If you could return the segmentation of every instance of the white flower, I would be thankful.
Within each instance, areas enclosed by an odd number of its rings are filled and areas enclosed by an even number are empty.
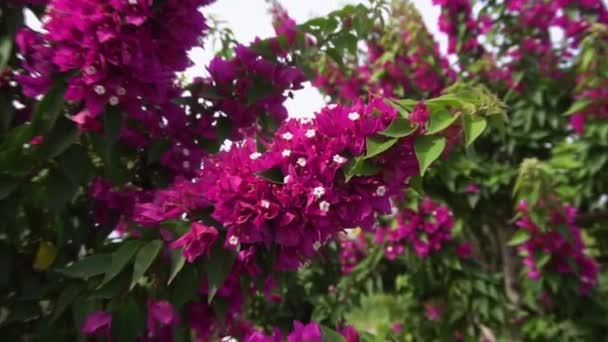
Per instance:
[[[294,137],[293,136],[290,132],[287,132],[282,134],[282,138],[289,141],[290,140]]]
[[[184,161],[182,164],[183,167],[187,169],[188,168],[190,168],[190,162],[188,161]]]
[[[114,106],[118,105],[119,101],[119,98],[115,96],[111,96],[109,99],[109,104],[113,106]]]
[[[184,156],[188,156],[190,155],[190,151],[186,148],[185,147],[182,151],[182,153]]]
[[[305,134],[305,135],[307,138],[311,138],[315,137],[316,133],[317,132],[313,129],[308,129]]]
[[[291,154],[291,150],[287,149],[286,149],[282,151],[282,156],[285,157],[289,157]]]
[[[333,156],[333,161],[339,164],[341,164],[346,163],[347,159],[337,154]]]
[[[325,190],[324,187],[320,186],[313,188],[313,194],[317,199],[321,197],[325,194]]]
[[[261,202],[260,203],[263,208],[268,209],[270,205],[270,202],[266,200],[261,200]]]
[[[291,177],[292,176],[288,175],[284,177],[283,182],[284,183],[288,183]]]
[[[123,87],[118,87],[116,90],[117,95],[122,96],[126,95],[126,89]]]
[[[330,208],[330,203],[326,201],[323,201],[319,203],[319,207],[321,211],[328,212]]]
[[[255,153],[250,154],[250,156],[249,156],[251,160],[255,160],[261,157],[262,155],[262,154],[258,152],[253,152]]]
[[[306,166],[307,162],[305,158],[301,157],[295,162],[302,167]]]
[[[95,67],[93,66],[89,66],[85,68],[85,73],[89,75],[94,75],[97,71]]]
[[[316,241],[313,245],[313,249],[316,251],[320,249],[321,247],[321,243],[320,241]]]
[[[375,193],[376,193],[376,195],[381,197],[385,195],[386,193],[386,187],[382,185],[380,186],[378,186]]]
[[[349,120],[354,121],[358,120],[360,118],[360,114],[355,112],[353,112],[349,114],[348,115]]]
[[[230,245],[235,246],[239,244],[239,240],[238,237],[233,235],[233,236],[230,237],[228,241]]]
[[[100,85],[96,85],[94,88],[95,93],[99,95],[104,95],[106,92],[106,90],[104,86]]]
[[[137,5],[138,3],[138,1],[136,0],[128,0],[128,3],[131,5]]]

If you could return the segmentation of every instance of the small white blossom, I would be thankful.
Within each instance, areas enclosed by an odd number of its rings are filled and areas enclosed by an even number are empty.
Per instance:
[[[126,95],[126,89],[123,87],[118,87],[116,90],[117,95],[122,96]]]
[[[313,245],[313,249],[316,251],[320,249],[321,247],[321,243],[320,241],[316,241]]]
[[[263,208],[268,209],[270,205],[270,202],[266,200],[261,200],[261,202],[260,203]]]
[[[229,242],[230,245],[235,246],[239,244],[239,240],[238,237],[233,235],[233,236],[230,237],[228,242]]]
[[[306,166],[307,162],[305,158],[301,157],[295,162],[300,166],[302,167]]]
[[[386,193],[386,187],[382,185],[380,186],[378,186],[375,193],[376,193],[376,195],[381,197],[385,195]]]
[[[113,106],[114,106],[118,105],[119,101],[118,97],[114,96],[111,96],[109,99],[109,104]]]
[[[106,92],[106,90],[104,86],[100,85],[96,85],[94,88],[95,93],[99,95],[104,95]]]
[[[315,137],[316,133],[317,132],[313,129],[308,129],[305,134],[305,135],[307,138],[311,138]]]
[[[358,120],[360,118],[360,114],[355,112],[353,112],[348,115],[349,120],[354,121]]]
[[[328,212],[330,208],[330,203],[326,201],[323,201],[319,203],[319,207],[321,211]]]
[[[347,159],[337,154],[333,156],[333,161],[339,164],[343,164],[346,163]]]
[[[94,75],[97,71],[95,67],[93,66],[89,66],[85,68],[85,73],[89,75]]]
[[[291,154],[291,150],[287,149],[286,149],[282,151],[282,156],[285,157],[289,157]]]
[[[251,160],[255,160],[261,157],[262,155],[262,154],[258,152],[253,152],[255,153],[250,154],[250,156],[249,156]]]
[[[136,0],[128,0],[128,3],[131,5],[137,5],[138,3],[138,1]]]
[[[186,148],[185,147],[182,151],[182,153],[184,156],[188,156],[190,155],[190,151]]]
[[[190,162],[188,161],[184,161],[182,164],[183,167],[187,169],[188,168],[190,168]]]
[[[284,183],[288,183],[291,177],[292,176],[288,175],[284,177],[283,182]]]
[[[313,188],[313,194],[317,199],[321,197],[325,194],[325,190],[324,187],[320,186]]]
[[[293,137],[293,135],[289,132],[287,132],[282,134],[282,138],[285,140],[289,140],[288,141],[292,139]]]

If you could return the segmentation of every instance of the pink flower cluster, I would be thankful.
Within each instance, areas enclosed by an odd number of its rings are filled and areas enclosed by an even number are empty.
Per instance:
[[[287,112],[283,104],[287,98],[288,92],[302,88],[302,84],[306,79],[302,71],[284,61],[274,60],[269,60],[251,48],[239,44],[235,49],[235,54],[233,58],[228,59],[218,56],[211,61],[208,67],[210,77],[196,80],[192,91],[194,96],[200,96],[204,98],[209,89],[215,91],[214,98],[207,99],[212,105],[205,109],[205,113],[223,113],[232,124],[235,135],[230,138],[241,138],[238,129],[249,128],[263,115],[268,115],[276,120],[281,121],[287,117]],[[210,120],[207,127],[208,131],[215,131],[216,128],[211,126]]]
[[[365,248],[367,244],[365,234],[359,233],[355,238],[351,238],[346,236],[342,236],[340,240],[340,258],[341,270],[343,274],[350,274],[357,264],[365,257],[366,253]]]
[[[608,121],[608,82],[604,79],[599,82],[605,83],[598,87],[589,89],[582,91],[580,95],[577,96],[576,101],[588,101],[588,104],[585,109],[573,114],[570,118],[570,125],[577,134],[582,135],[585,131],[586,121],[589,119],[600,118]]]
[[[397,224],[395,228],[377,228],[374,239],[376,243],[385,243],[384,254],[389,260],[393,260],[405,252],[404,242],[407,242],[413,249],[416,254],[421,257],[427,257],[433,253],[441,250],[447,241],[451,240],[451,231],[454,226],[454,218],[452,213],[448,208],[433,201],[429,198],[425,198],[418,206],[417,210],[407,208],[402,210],[396,217]]]
[[[586,293],[597,284],[598,278],[599,266],[595,260],[585,254],[585,246],[582,240],[580,228],[576,226],[575,220],[577,209],[566,205],[551,209],[549,224],[551,229],[544,229],[540,227],[532,220],[527,202],[524,201],[518,205],[517,210],[522,216],[516,223],[519,229],[526,230],[531,237],[517,248],[523,257],[523,263],[528,271],[528,277],[532,279],[539,279],[544,271],[555,271],[562,274],[574,274],[580,282],[579,287],[580,293]],[[536,263],[546,254],[550,259],[543,265]]]
[[[234,143],[231,149],[206,158],[203,168],[193,182],[178,182],[173,188],[157,192],[153,201],[136,204],[134,220],[142,224],[151,225],[213,205],[212,217],[226,228],[225,247],[235,250],[237,246],[277,246],[279,256],[276,267],[280,269],[297,269],[302,259],[313,257],[323,244],[344,228],[360,227],[369,231],[374,224],[376,213],[389,214],[391,209],[390,197],[399,193],[408,178],[417,174],[418,166],[410,138],[402,139],[383,154],[373,159],[381,171],[377,175],[356,177],[346,182],[342,169],[350,158],[365,154],[366,139],[387,127],[398,114],[396,110],[378,98],[366,105],[359,103],[351,107],[335,106],[324,108],[312,119],[286,121],[278,130],[274,140],[266,143],[266,151],[257,151],[255,142],[250,139]],[[268,180],[258,174],[272,170],[279,179]],[[181,198],[169,202],[163,199],[169,195]],[[195,201],[189,196],[196,193],[200,197]]]
[[[307,324],[305,324],[299,321],[294,321],[294,329],[287,337],[286,342],[322,342],[324,340],[321,328],[317,322],[312,321]],[[282,338],[282,333],[276,327],[271,335],[267,335],[261,331],[253,329],[245,338],[243,342],[276,342],[285,341]],[[340,330],[340,334],[344,337],[346,342],[359,342],[360,340],[359,333],[351,326],[347,326]]]
[[[49,3],[44,26],[46,33],[37,33],[25,28],[17,34],[16,41],[23,59],[22,64],[24,72],[16,77],[27,96],[35,96],[45,93],[58,77],[67,78],[68,87],[64,97],[75,104],[76,113],[71,117],[81,131],[100,131],[103,125],[97,120],[106,108],[117,108],[116,112],[126,112],[128,116],[121,118],[120,138],[129,148],[138,149],[146,147],[154,140],[170,136],[174,145],[162,158],[161,163],[170,168],[176,175],[192,176],[192,170],[197,169],[202,157],[202,150],[196,144],[197,138],[202,136],[200,124],[194,124],[183,108],[170,100],[181,95],[181,90],[174,86],[176,73],[183,70],[191,64],[186,52],[198,43],[198,39],[208,28],[199,7],[209,4],[213,0],[164,0],[158,8],[150,0],[103,0],[99,1],[77,0],[53,0]]]
[[[425,25],[417,12],[407,4],[395,6],[393,16],[399,20],[390,24],[395,29],[386,33],[385,43],[379,44],[376,40],[367,42],[367,60],[360,64],[352,66],[352,70],[346,71],[331,61],[320,70],[314,82],[315,86],[321,88],[329,95],[340,99],[345,103],[369,94],[381,94],[388,97],[403,97],[434,96],[439,95],[444,88],[455,80],[456,75],[446,59],[440,56],[438,46],[429,33],[425,30],[419,29]]]
[[[482,31],[487,31],[487,28],[481,29],[479,22],[473,18],[472,9],[472,5],[470,0],[433,0],[433,4],[442,6],[442,10],[438,24],[440,30],[448,35],[448,53],[453,54],[463,51],[478,57],[482,52],[481,46],[477,40]],[[459,37],[465,37],[466,41],[459,47]],[[488,23],[486,19],[484,27],[488,27]]]

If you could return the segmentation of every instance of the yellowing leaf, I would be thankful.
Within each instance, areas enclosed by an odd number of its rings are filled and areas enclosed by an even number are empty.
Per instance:
[[[34,270],[39,271],[43,271],[49,268],[53,263],[57,255],[57,249],[55,245],[51,242],[45,241],[41,241],[39,244],[38,249],[33,262],[33,266]]]

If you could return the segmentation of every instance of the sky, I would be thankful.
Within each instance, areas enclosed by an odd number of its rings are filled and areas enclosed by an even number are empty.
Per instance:
[[[274,35],[268,11],[268,6],[264,0],[220,0],[210,6],[204,8],[203,13],[212,15],[216,18],[224,21],[226,26],[232,29],[238,42],[249,43],[257,37],[266,38]],[[366,3],[362,1],[329,0],[282,0],[281,2],[291,16],[298,24],[311,18],[321,16],[349,4]],[[288,99],[285,104],[291,116],[308,116],[323,107],[324,102],[320,93],[308,84],[304,89],[296,91],[293,99]],[[422,14],[426,25],[439,42],[442,50],[445,51],[448,39],[438,31],[437,24],[439,13],[439,6],[432,6],[432,0],[412,0]],[[214,56],[214,51],[211,45],[207,44],[204,48],[197,48],[190,52],[190,57],[196,64],[185,73],[189,77],[203,75],[205,71],[205,65]]]

